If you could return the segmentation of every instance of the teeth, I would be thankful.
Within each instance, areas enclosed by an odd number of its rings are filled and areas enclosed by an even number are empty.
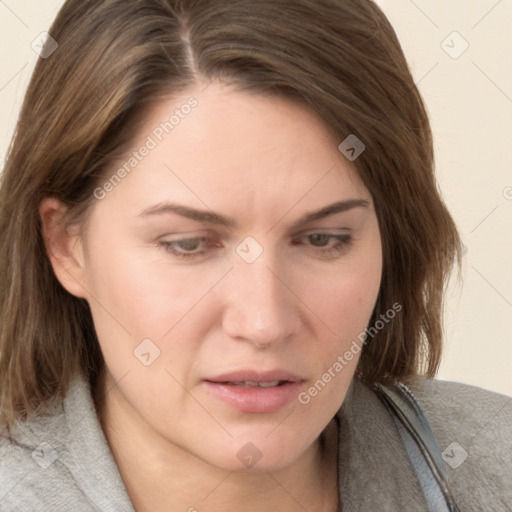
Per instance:
[[[235,385],[247,387],[274,387],[279,385],[281,381],[264,382],[246,381],[241,381],[237,382],[232,383]]]
[[[240,381],[242,382],[238,382],[235,384],[239,385],[251,387],[255,387],[258,386],[258,382],[250,381]]]
[[[274,381],[272,382],[260,382],[259,385],[261,387],[273,387],[279,385],[280,381]]]

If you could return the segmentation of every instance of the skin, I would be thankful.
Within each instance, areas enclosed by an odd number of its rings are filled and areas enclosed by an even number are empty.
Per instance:
[[[241,93],[226,85],[213,83],[161,101],[149,109],[130,150],[139,148],[156,127],[192,95],[199,103],[125,178],[91,208],[85,224],[61,229],[64,208],[56,199],[45,199],[40,210],[49,256],[58,279],[70,293],[88,300],[107,367],[95,392],[99,418],[132,501],[138,511],[198,511],[337,510],[336,431],[331,420],[342,403],[356,368],[358,354],[306,406],[294,398],[275,413],[244,413],[214,397],[204,386],[204,378],[239,369],[285,369],[303,378],[302,391],[308,390],[366,328],[378,295],[382,270],[381,239],[372,200],[349,161],[338,151],[339,141],[312,111],[289,100]],[[169,213],[141,216],[141,212],[167,201],[224,215],[237,223],[230,228]],[[361,198],[369,204],[296,226],[302,216],[337,202]],[[248,235],[255,239],[264,252],[250,265],[234,251]],[[160,349],[160,356],[147,367],[133,354],[138,345],[148,337]],[[252,469],[243,466],[236,453],[250,441],[262,456]],[[162,246],[162,242],[205,237],[210,241],[178,245]],[[193,259],[179,258],[172,249],[200,253]],[[337,235],[350,235],[336,252]],[[118,161],[107,178],[123,163]]]

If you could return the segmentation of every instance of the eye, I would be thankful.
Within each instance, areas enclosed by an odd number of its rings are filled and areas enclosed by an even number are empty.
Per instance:
[[[206,239],[204,238],[191,238],[189,239],[179,240],[173,243],[178,249],[186,252],[193,251],[197,250]]]
[[[312,246],[319,247],[324,247],[328,245],[331,241],[333,237],[331,235],[320,233],[314,233],[316,234],[308,235],[308,237],[307,237]]]
[[[183,238],[175,240],[168,240],[160,241],[159,244],[164,250],[181,259],[192,259],[200,256],[204,256],[209,248],[220,247],[220,244],[207,237],[190,237],[188,238]]]
[[[314,251],[321,256],[326,257],[334,257],[341,254],[344,251],[349,248],[353,240],[352,235],[347,233],[338,234],[315,232],[296,238],[292,241],[292,245],[303,245]]]

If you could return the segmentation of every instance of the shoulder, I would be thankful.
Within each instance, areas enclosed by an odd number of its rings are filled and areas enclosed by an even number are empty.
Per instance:
[[[406,383],[420,403],[434,431],[440,435],[460,435],[477,437],[485,435],[497,438],[506,437],[509,441],[512,434],[512,397],[497,393],[478,387],[462,383],[422,378],[416,378]]]
[[[45,512],[60,510],[79,510],[83,512],[97,510],[126,511],[133,510],[97,417],[89,385],[83,376],[78,376],[71,385],[64,400],[47,413],[16,424],[12,429],[10,437],[4,430],[0,432],[0,511],[34,510]]]
[[[39,510],[48,510],[52,506],[57,507],[61,504],[54,500],[58,499],[59,490],[66,486],[69,490],[76,487],[66,465],[68,454],[64,441],[69,433],[63,413],[56,410],[51,414],[18,423],[12,427],[8,433],[4,427],[0,432],[0,500],[2,506],[1,510],[29,510],[43,507]]]
[[[430,424],[446,463],[448,480],[462,510],[472,510],[486,502],[490,506],[487,510],[504,510],[512,506],[512,487],[509,482],[512,472],[512,397],[493,392],[477,387],[460,383],[421,378],[416,378],[406,383],[420,404]]]

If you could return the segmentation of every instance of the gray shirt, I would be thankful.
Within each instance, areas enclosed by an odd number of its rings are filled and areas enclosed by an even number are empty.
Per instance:
[[[93,512],[130,512],[134,510],[98,420],[88,383],[84,377],[78,376],[72,384],[65,399],[53,412],[21,424],[12,432],[13,440],[0,436],[0,512]],[[512,511],[512,398],[467,385],[417,378],[407,383],[421,404],[434,432],[447,465],[448,480],[457,504],[462,512],[471,511],[501,512]],[[337,415],[339,420],[339,478],[340,496],[344,512],[360,511],[425,512],[425,503],[420,486],[394,423],[388,411],[373,391],[355,379]]]

